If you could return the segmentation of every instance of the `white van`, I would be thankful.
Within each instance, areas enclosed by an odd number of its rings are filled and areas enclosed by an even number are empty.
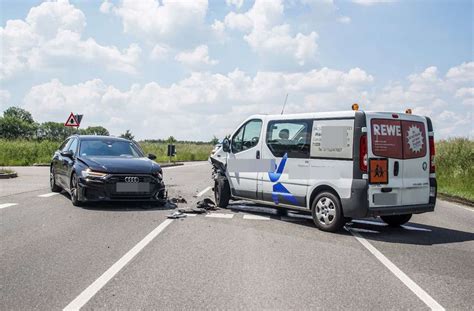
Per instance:
[[[377,216],[390,225],[398,226],[407,222],[413,214],[434,211],[437,189],[434,162],[434,138],[431,120],[427,117],[404,113],[349,111],[337,112],[272,115],[254,115],[243,122],[231,136],[223,141],[223,147],[210,158],[214,168],[214,191],[217,204],[225,208],[231,199],[243,199],[278,207],[311,211],[316,226],[323,231],[338,231],[349,219]]]

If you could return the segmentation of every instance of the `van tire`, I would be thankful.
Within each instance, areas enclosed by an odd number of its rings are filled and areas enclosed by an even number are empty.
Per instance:
[[[393,227],[398,227],[406,223],[411,219],[412,215],[413,214],[406,214],[402,215],[398,215],[384,216],[380,216],[382,220],[390,226]]]
[[[224,179],[217,179],[215,183],[214,190],[215,199],[217,207],[225,208],[227,207],[231,196],[230,191],[230,189],[228,181]]]
[[[345,219],[343,215],[341,205],[339,200],[337,196],[330,192],[320,192],[315,198],[312,203],[312,207],[311,211],[313,220],[317,228],[323,231],[332,232],[336,232],[342,228],[345,223]]]

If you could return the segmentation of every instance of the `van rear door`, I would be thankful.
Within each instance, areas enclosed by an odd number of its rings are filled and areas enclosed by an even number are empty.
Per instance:
[[[422,117],[408,114],[376,113],[367,113],[367,120],[370,127],[368,131],[369,179],[369,207],[427,204],[429,200],[429,155],[427,149],[428,136],[426,119]]]

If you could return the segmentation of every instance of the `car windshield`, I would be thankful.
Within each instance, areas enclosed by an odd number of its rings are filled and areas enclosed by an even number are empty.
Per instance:
[[[106,156],[129,157],[143,157],[143,153],[139,150],[137,146],[131,142],[114,140],[82,140],[80,146],[80,156]]]

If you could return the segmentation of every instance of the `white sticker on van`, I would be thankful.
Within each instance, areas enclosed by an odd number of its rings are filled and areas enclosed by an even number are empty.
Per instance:
[[[407,135],[407,140],[409,147],[411,151],[417,153],[421,151],[423,147],[423,136],[421,131],[418,127],[413,125],[409,127]]]
[[[315,120],[313,123],[313,131],[312,135],[310,157],[339,158],[352,159],[353,129],[353,125],[354,121],[352,120]]]

